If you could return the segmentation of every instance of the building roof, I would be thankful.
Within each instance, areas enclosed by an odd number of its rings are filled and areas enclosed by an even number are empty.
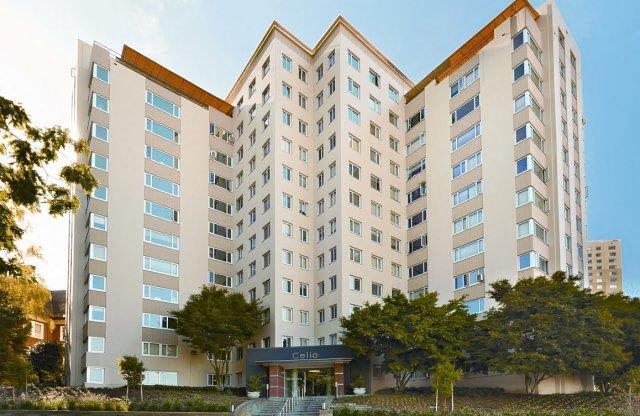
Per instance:
[[[399,68],[367,39],[352,25],[342,16],[338,15],[334,21],[312,49],[278,22],[274,20],[267,30],[234,84],[228,94],[226,100],[229,101],[235,93],[241,82],[248,73],[251,66],[266,45],[269,38],[274,32],[278,32],[295,44],[312,57],[321,49],[324,44],[338,27],[343,27],[364,44],[376,57],[389,66],[392,71],[393,71],[410,86],[415,85]]]
[[[409,91],[405,94],[406,102],[410,101],[423,91],[426,86],[434,80],[439,82],[460,67],[493,39],[495,28],[522,9],[526,7],[535,19],[539,18],[539,14],[535,9],[527,0],[515,0],[491,21],[454,52],[432,71],[428,74]]]
[[[137,71],[181,95],[207,107],[210,106],[227,115],[231,115],[233,109],[232,105],[189,81],[149,58],[125,44],[121,53],[120,60]]]

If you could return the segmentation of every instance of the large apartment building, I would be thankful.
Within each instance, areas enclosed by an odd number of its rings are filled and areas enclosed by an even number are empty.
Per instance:
[[[72,274],[69,280],[70,384],[95,386],[123,384],[115,363],[124,353],[141,356],[147,369],[145,384],[211,385],[214,381],[205,356],[184,345],[172,329],[176,323],[169,315],[204,284],[218,284],[263,302],[265,325],[256,340],[232,352],[233,368],[226,383],[243,386],[248,375],[262,370],[269,374],[271,395],[292,395],[309,368],[333,368],[339,393],[356,365],[340,345],[340,318],[397,290],[413,298],[428,290],[439,292],[441,302],[466,295],[469,310],[480,314],[492,305],[486,294],[492,281],[563,271],[584,276],[583,240],[585,219],[580,53],[554,3],[550,1],[536,9],[524,0],[515,1],[416,85],[345,19],[339,16],[313,48],[306,45],[275,21],[269,28],[224,101],[125,45],[120,55],[100,45],[79,42],[75,100],[78,135],[90,138],[90,163],[101,185],[85,199],[72,224]],[[384,384],[385,376],[374,367],[370,388]]]
[[[622,245],[620,240],[596,240],[596,241],[586,241],[587,255],[587,268],[588,282],[590,289],[594,292],[602,292],[606,294],[623,293],[622,258]]]

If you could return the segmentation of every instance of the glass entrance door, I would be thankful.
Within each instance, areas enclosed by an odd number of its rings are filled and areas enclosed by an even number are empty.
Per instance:
[[[334,379],[333,368],[320,368],[316,369],[285,369],[285,397],[323,396],[333,395],[334,386]]]

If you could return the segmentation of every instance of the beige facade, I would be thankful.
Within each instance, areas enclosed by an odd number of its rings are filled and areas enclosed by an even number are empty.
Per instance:
[[[308,47],[276,22],[267,31],[224,102],[128,48],[120,56],[97,44],[79,43],[76,96],[78,134],[91,137],[93,171],[108,191],[107,202],[98,194],[86,199],[73,224],[73,274],[69,282],[71,384],[122,385],[115,363],[122,354],[142,355],[152,383],[204,385],[208,382],[206,359],[178,341],[167,316],[203,284],[216,283],[260,300],[268,310],[264,328],[250,347],[325,345],[339,343],[339,319],[366,302],[375,302],[396,290],[417,297],[423,290],[439,291],[441,302],[466,295],[471,312],[481,313],[492,305],[486,294],[491,282],[565,270],[583,276],[582,238],[585,226],[580,54],[553,2],[534,10],[526,1],[517,0],[421,82],[415,84],[340,16],[314,47]],[[234,351],[230,385],[244,385],[242,348]]]
[[[586,245],[587,251],[587,265],[589,284],[590,289],[594,292],[602,292],[606,294],[623,293],[622,253],[622,245],[620,240],[600,240],[596,241],[587,241]]]

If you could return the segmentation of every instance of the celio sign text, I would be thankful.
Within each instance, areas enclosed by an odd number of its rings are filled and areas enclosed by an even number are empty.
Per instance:
[[[319,354],[316,352],[306,351],[308,352],[296,352],[292,353],[292,357],[294,360],[309,359],[315,359],[319,357]]]

